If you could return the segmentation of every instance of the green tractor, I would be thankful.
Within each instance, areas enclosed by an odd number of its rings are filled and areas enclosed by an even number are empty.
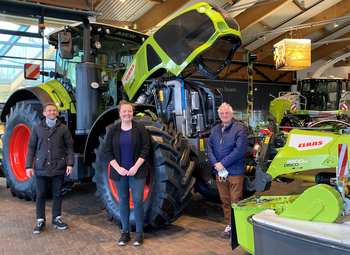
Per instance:
[[[303,79],[298,82],[297,92],[280,92],[278,97],[271,101],[269,111],[276,120],[278,124],[285,132],[289,132],[293,128],[316,127],[329,125],[333,127],[344,128],[348,126],[349,117],[348,102],[349,100],[350,80],[342,78],[327,77],[320,77],[318,78],[313,78]]]
[[[198,3],[180,14],[161,27],[151,37],[129,30],[97,23],[91,23],[86,19],[81,23],[71,25],[55,31],[47,36],[49,43],[57,48],[55,72],[47,74],[54,79],[34,87],[28,87],[15,91],[7,101],[1,115],[1,121],[6,122],[3,138],[3,165],[8,187],[13,195],[26,200],[36,200],[36,183],[34,178],[29,179],[26,175],[24,166],[27,150],[27,143],[34,126],[40,122],[44,105],[48,102],[54,102],[59,110],[59,116],[63,123],[67,124],[73,136],[75,145],[75,165],[72,173],[64,182],[67,191],[73,183],[92,180],[96,183],[96,194],[100,199],[103,207],[108,213],[109,220],[115,220],[121,228],[118,197],[113,181],[108,178],[110,166],[105,157],[104,150],[106,135],[109,129],[119,118],[117,105],[120,100],[128,100],[135,103],[135,120],[144,124],[148,130],[151,137],[151,154],[148,161],[149,176],[144,187],[144,226],[162,227],[174,221],[180,216],[191,199],[193,188],[205,195],[216,189],[215,179],[212,174],[212,167],[206,159],[205,148],[211,128],[220,122],[216,111],[222,102],[222,96],[218,90],[206,87],[203,83],[185,81],[182,72],[188,66],[193,66],[191,74],[199,73],[211,79],[215,78],[230,62],[234,53],[242,43],[238,24],[224,10],[206,3]],[[215,67],[206,65],[201,55],[208,50],[216,50],[226,56],[221,63]],[[131,228],[135,227],[132,203],[131,204]]]

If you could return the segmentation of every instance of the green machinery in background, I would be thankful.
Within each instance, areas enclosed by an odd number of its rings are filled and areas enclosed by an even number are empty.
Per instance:
[[[280,92],[278,97],[271,101],[269,111],[277,121],[277,125],[281,126],[285,132],[289,132],[294,127],[312,127],[323,126],[331,124],[340,128],[346,128],[349,120],[349,113],[347,105],[349,101],[350,80],[342,78],[324,77],[319,77],[315,78],[310,78],[299,80],[297,87],[297,91],[293,92]]]

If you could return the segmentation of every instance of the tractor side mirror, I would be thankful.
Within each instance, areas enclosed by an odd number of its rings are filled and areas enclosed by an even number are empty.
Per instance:
[[[69,32],[60,32],[58,35],[58,43],[60,56],[64,59],[73,59],[73,50],[71,33]]]

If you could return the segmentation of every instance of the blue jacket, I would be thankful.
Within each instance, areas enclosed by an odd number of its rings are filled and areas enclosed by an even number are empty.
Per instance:
[[[245,155],[247,147],[248,142],[247,137],[247,133],[245,127],[238,123],[237,121],[233,120],[225,129],[222,133],[222,124],[217,125],[212,129],[207,146],[207,155],[210,162],[213,166],[217,163],[221,162],[221,163],[226,169],[229,173],[229,176],[233,176],[244,175],[245,171]],[[215,173],[218,174],[218,173],[215,169]]]

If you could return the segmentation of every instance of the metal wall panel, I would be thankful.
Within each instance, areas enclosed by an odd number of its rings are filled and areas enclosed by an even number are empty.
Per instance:
[[[137,20],[152,8],[155,4],[143,1],[137,0],[127,0],[123,3],[117,0],[103,0],[95,9],[103,14],[97,18],[103,20],[117,21],[126,22],[133,22]]]
[[[289,20],[293,18],[302,12],[295,4],[291,3],[288,3],[277,9],[272,13],[263,19],[261,20],[264,22],[270,26],[270,27],[275,28],[279,26]]]

